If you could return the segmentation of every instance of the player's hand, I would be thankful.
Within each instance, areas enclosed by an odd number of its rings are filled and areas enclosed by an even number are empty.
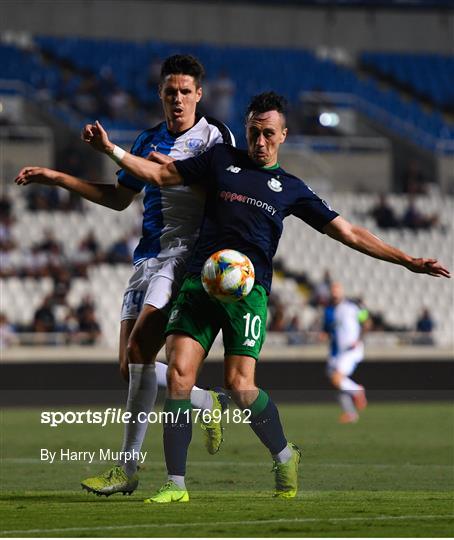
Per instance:
[[[36,183],[44,185],[54,186],[57,185],[58,177],[58,172],[51,169],[41,167],[31,166],[27,166],[20,170],[19,174],[14,180],[17,185],[26,185],[32,183]]]
[[[405,266],[411,271],[417,273],[422,273],[430,275],[436,277],[443,277],[450,278],[451,275],[448,269],[443,266],[435,259],[414,258]]]
[[[114,144],[110,141],[107,133],[99,122],[100,121],[96,121],[95,124],[87,124],[83,129],[81,133],[81,139],[95,149],[101,152],[106,153],[112,153],[114,146]]]
[[[161,164],[166,164],[175,161],[174,158],[156,151],[151,151],[148,155],[146,159],[150,161],[155,162]]]

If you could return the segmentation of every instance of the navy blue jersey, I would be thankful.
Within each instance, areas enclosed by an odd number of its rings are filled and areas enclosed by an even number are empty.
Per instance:
[[[200,183],[206,188],[207,194],[204,216],[194,254],[187,270],[196,273],[200,272],[206,259],[215,252],[221,249],[234,249],[246,254],[254,264],[256,279],[269,293],[272,279],[272,259],[276,252],[283,227],[283,219],[289,215],[295,215],[319,231],[338,215],[301,180],[278,167],[273,169],[260,167],[249,158],[246,152],[224,144],[218,144],[200,156],[175,162],[176,168],[184,180],[185,185]]]

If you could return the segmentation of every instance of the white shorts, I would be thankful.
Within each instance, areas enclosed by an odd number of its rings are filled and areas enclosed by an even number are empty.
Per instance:
[[[346,376],[350,376],[354,371],[359,363],[364,359],[364,347],[363,343],[359,343],[353,349],[342,352],[335,356],[332,356],[328,359],[327,372],[330,376],[335,370]]]
[[[135,270],[129,281],[125,291],[121,311],[121,321],[129,319],[137,319],[144,304],[151,305],[163,311],[167,314],[175,297],[179,290],[186,271],[186,259],[179,257],[170,257],[162,259],[151,258],[144,261],[135,266]]]

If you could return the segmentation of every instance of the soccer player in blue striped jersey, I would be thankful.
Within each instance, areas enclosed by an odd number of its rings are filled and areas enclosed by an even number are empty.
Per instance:
[[[343,411],[338,421],[344,424],[357,422],[359,417],[358,412],[368,406],[364,387],[350,378],[357,366],[364,359],[364,344],[362,338],[363,328],[368,322],[367,310],[361,308],[355,303],[345,298],[342,285],[335,281],[330,288],[330,304],[325,308],[324,317],[324,330],[328,335],[330,343],[330,350],[327,365],[327,374],[332,384],[338,391],[339,402]]]
[[[139,412],[149,413],[153,409],[158,385],[166,386],[167,365],[154,360],[165,342],[164,334],[170,305],[179,289],[186,270],[186,263],[197,238],[205,200],[204,193],[190,187],[168,188],[155,186],[134,177],[123,170],[119,170],[117,183],[113,185],[91,183],[53,170],[34,167],[24,169],[33,172],[23,184],[33,182],[61,187],[79,194],[87,200],[120,211],[129,206],[138,193],[144,191],[144,206],[142,236],[134,253],[134,271],[125,290],[121,315],[120,344],[120,370],[129,383],[127,410],[134,413],[132,421]],[[132,154],[164,163],[177,159],[181,160],[201,154],[217,143],[235,144],[234,137],[227,127],[215,119],[198,115],[195,108],[202,97],[203,65],[191,55],[175,55],[166,59],[162,65],[159,90],[165,121],[139,135],[131,149]],[[99,494],[109,495],[118,492],[132,492],[137,485],[136,460],[132,459],[117,466],[100,476],[84,480],[82,484],[84,488]],[[140,451],[147,428],[147,423],[131,422],[125,426],[122,454]],[[218,393],[194,387],[191,394],[193,406],[206,410],[221,407]],[[217,422],[200,424],[205,428],[207,450],[211,453],[217,452],[222,441],[221,426]],[[87,125],[81,135],[88,138],[95,126]]]

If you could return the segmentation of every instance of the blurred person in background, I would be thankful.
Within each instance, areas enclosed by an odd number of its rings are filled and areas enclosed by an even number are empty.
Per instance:
[[[416,322],[416,331],[420,333],[421,335],[417,337],[417,343],[423,345],[434,345],[433,335],[432,335],[435,325],[434,319],[428,307],[424,307],[421,312]]]
[[[402,226],[411,230],[429,229],[438,224],[438,216],[435,214],[423,214],[416,206],[415,195],[409,195],[407,207],[404,213],[402,220]]]
[[[35,312],[33,319],[33,324],[32,328],[34,333],[51,333],[57,331],[56,319],[54,311],[55,306],[52,295],[47,295],[44,299],[42,303]]]
[[[101,335],[101,328],[97,320],[94,307],[90,306],[79,312],[78,317],[78,341],[80,345],[95,345],[98,341]]]
[[[129,236],[127,235],[120,238],[111,245],[107,252],[106,257],[106,261],[110,264],[129,264],[132,262],[133,254],[131,251],[129,243]]]
[[[337,282],[332,282],[330,291],[331,295],[329,304],[325,307],[323,328],[330,341],[330,351],[327,364],[327,374],[332,384],[338,391],[338,398],[343,412],[339,419],[339,423],[356,423],[359,418],[358,412],[368,406],[364,387],[353,381],[351,377],[357,366],[364,359],[364,345],[362,339],[363,328],[368,318],[367,310],[361,308],[356,304],[345,298],[342,285]]]
[[[204,195],[196,189],[181,187],[177,189],[160,189],[145,182],[122,170],[118,174],[118,181],[115,185],[91,183],[47,168],[36,168],[32,182],[63,188],[77,193],[87,200],[120,211],[128,207],[141,191],[145,190],[142,236],[134,254],[134,270],[124,295],[121,317],[119,358],[121,374],[129,381],[127,409],[136,416],[141,412],[150,413],[154,407],[158,385],[167,386],[167,365],[154,360],[164,343],[164,335],[170,307],[186,271],[186,264],[197,239],[205,202]],[[218,143],[234,144],[233,135],[223,123],[212,118],[198,115],[196,109],[202,97],[202,83],[204,68],[197,59],[189,55],[175,55],[166,59],[161,67],[159,92],[165,120],[140,134],[133,145],[131,152],[138,156],[165,162],[197,156]],[[98,494],[109,495],[120,492],[132,493],[138,485],[137,460],[122,461],[99,476],[82,481],[83,488]],[[129,422],[125,427],[122,454],[140,451],[147,428],[147,423]],[[191,396],[192,406],[205,410],[221,410],[223,398],[218,393],[194,387]],[[222,442],[222,428],[218,421],[202,423],[206,436],[206,445],[209,453],[217,452]],[[97,128],[96,124],[85,126],[83,138],[87,142]]]
[[[398,228],[400,225],[400,221],[396,216],[394,210],[387,200],[386,194],[382,193],[379,197],[379,201],[377,203],[370,211],[370,213],[375,220],[378,227],[382,229]]]
[[[7,316],[3,313],[0,313],[0,350],[6,348],[16,345],[18,342],[16,331],[13,325],[9,323]]]
[[[316,284],[312,286],[312,294],[310,304],[315,307],[321,306],[325,306],[329,302],[330,296],[330,288],[332,283],[332,279],[330,271],[326,268],[321,281]]]

